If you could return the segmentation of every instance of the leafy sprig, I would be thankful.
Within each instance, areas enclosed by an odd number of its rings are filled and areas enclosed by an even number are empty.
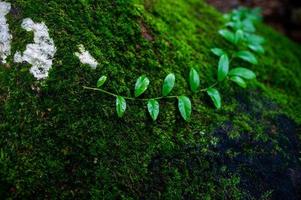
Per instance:
[[[218,84],[222,83],[229,80],[235,83],[242,88],[247,88],[247,81],[257,78],[256,77],[255,73],[249,69],[241,67],[234,67],[232,70],[232,61],[235,59],[239,59],[245,62],[256,65],[258,61],[254,53],[264,53],[264,49],[262,45],[264,42],[264,38],[255,34],[255,23],[261,19],[258,9],[251,10],[246,8],[240,8],[224,16],[227,21],[226,28],[220,30],[219,34],[236,47],[237,51],[235,52],[229,57],[227,51],[219,48],[212,48],[210,52],[219,57],[216,82],[207,88],[201,89],[200,88],[201,83],[199,73],[195,68],[191,68],[188,77],[188,81],[190,88],[193,93],[202,92],[206,92],[211,99],[215,107],[219,110],[222,106],[222,100],[221,95],[217,88]],[[176,83],[176,79],[175,74],[171,73],[164,78],[161,96],[150,98],[140,98],[147,90],[150,84],[149,78],[145,75],[139,77],[136,82],[134,92],[134,97],[123,96],[101,89],[107,80],[107,76],[101,76],[97,82],[97,87],[96,88],[84,86],[84,89],[98,91],[116,98],[116,110],[118,117],[123,117],[127,107],[127,101],[141,101],[146,102],[146,106],[151,118],[155,121],[157,120],[160,112],[160,100],[167,99],[176,99],[178,103],[178,109],[182,117],[186,121],[190,121],[192,110],[192,104],[190,98],[186,95],[169,96],[172,91]]]

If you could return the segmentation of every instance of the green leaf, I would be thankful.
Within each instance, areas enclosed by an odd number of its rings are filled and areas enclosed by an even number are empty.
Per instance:
[[[185,121],[189,121],[190,120],[192,108],[191,107],[191,102],[189,98],[185,96],[181,96],[179,97],[178,98],[178,107],[181,114],[181,115]]]
[[[242,28],[242,23],[238,20],[239,21],[231,22],[233,21],[226,23],[226,26],[232,28],[232,29],[237,30]]]
[[[142,76],[140,76],[137,80],[135,86],[135,97],[137,97],[143,94],[147,89],[150,83],[149,79],[144,75]]]
[[[225,54],[226,54],[222,49],[218,48],[213,48],[212,47],[211,52],[217,56],[219,56],[219,57]]]
[[[248,44],[249,49],[250,49],[257,53],[263,54],[265,51],[263,47],[261,46],[263,45],[257,44],[253,44],[255,45],[250,44],[249,46]]]
[[[121,96],[117,96],[116,101],[116,109],[118,117],[121,117],[119,118],[123,117],[124,114],[126,109],[126,103],[125,99]]]
[[[256,58],[253,53],[252,53],[249,51],[240,51],[236,53],[235,56],[239,58],[252,64],[258,64],[258,62]]]
[[[190,87],[193,92],[196,92],[198,89],[200,85],[200,78],[198,72],[193,68],[191,68],[189,75],[189,79]]]
[[[171,73],[167,75],[164,81],[162,90],[163,96],[167,96],[172,90],[174,88],[175,82],[175,75],[172,73]]]
[[[250,19],[246,19],[242,21],[243,29],[244,31],[249,32],[255,32],[256,31],[255,27],[253,23]]]
[[[97,82],[97,86],[99,89],[102,85],[103,87],[103,85],[106,81],[107,80],[107,76],[102,76],[102,78],[101,76]]]
[[[210,97],[212,100],[214,104],[217,109],[220,109],[222,105],[221,101],[221,97],[219,91],[217,89],[213,88],[209,88],[207,91],[207,93]]]
[[[247,87],[247,84],[241,77],[237,76],[233,76],[229,79],[232,81],[238,84],[240,87],[245,88]]]
[[[235,34],[232,32],[226,29],[222,29],[224,30],[220,30],[219,33],[220,35],[224,37],[224,38],[230,42],[235,44]]]
[[[148,111],[153,120],[156,121],[157,118],[159,114],[159,104],[157,100],[152,99],[150,100],[149,100],[147,105],[148,109]]]
[[[237,30],[235,34],[235,44],[237,44],[241,41],[242,41],[244,36],[244,32],[241,30]]]
[[[259,45],[265,42],[265,39],[262,37],[258,35],[252,34],[246,34],[245,40],[246,40],[248,44],[253,45]]]
[[[218,68],[218,81],[222,81],[227,77],[229,70],[229,59],[227,55],[222,55],[220,58]]]
[[[233,68],[235,69],[230,70],[229,75],[232,76],[237,76],[241,77],[245,79],[252,80],[250,79],[255,79],[256,77],[255,73],[252,71],[248,69],[244,68]]]

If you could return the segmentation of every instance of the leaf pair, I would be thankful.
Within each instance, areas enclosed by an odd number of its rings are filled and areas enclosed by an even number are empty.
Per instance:
[[[235,68],[233,69],[229,72],[230,80],[234,82],[240,86],[240,87],[245,88],[247,87],[247,84],[245,80],[243,79],[250,80],[257,78],[254,72],[250,70],[245,68],[242,68],[238,67],[240,68]]]
[[[191,102],[189,98],[185,96],[182,96],[178,97],[178,108],[180,113],[182,117],[185,121],[189,121],[191,116],[192,108]],[[153,120],[156,121],[158,117],[160,109],[159,103],[158,101],[154,99],[150,99],[147,104],[148,111]]]
[[[249,51],[240,51],[235,54],[234,55],[234,56],[243,60],[252,64],[256,64],[254,65],[258,64],[258,63],[257,59],[254,54]]]
[[[150,115],[154,121],[156,120],[159,114],[159,104],[157,100],[152,99],[148,101],[147,106],[148,110]],[[117,96],[116,99],[116,109],[118,117],[122,118],[123,117],[126,110],[127,104],[126,105],[126,100],[121,96]]]
[[[243,40],[244,36],[244,32],[241,30],[240,29],[238,30],[234,33],[232,31],[225,29],[223,29],[219,31],[219,34],[225,38],[225,39],[233,44],[237,45]]]
[[[175,76],[172,72],[165,77],[162,88],[162,95],[165,96],[169,95],[173,88],[174,88],[175,82]],[[160,110],[160,106],[158,101],[154,99],[150,99],[147,104],[148,111],[153,120],[156,121],[158,117]]]
[[[247,34],[245,39],[247,43],[248,48],[257,53],[259,53],[263,54],[265,51],[262,45],[264,42],[264,38],[263,38],[260,36],[253,34]]]
[[[123,117],[126,110],[127,105],[126,103],[126,99],[125,101],[124,97],[120,96],[116,96],[116,109],[118,117]],[[103,86],[107,79],[107,76],[102,76],[98,79],[97,83],[97,87],[99,88]]]

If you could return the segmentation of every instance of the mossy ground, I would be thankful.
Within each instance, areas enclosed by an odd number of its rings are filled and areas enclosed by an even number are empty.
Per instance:
[[[31,66],[22,64],[13,64],[11,56],[9,66],[0,66],[0,195],[5,198],[30,199],[187,199],[213,199],[278,198],[290,196],[297,199],[296,186],[291,184],[288,169],[298,171],[300,167],[300,146],[301,104],[301,47],[261,23],[258,30],[267,40],[265,45],[266,53],[258,57],[259,64],[251,68],[259,76],[246,91],[232,84],[226,84],[219,87],[223,97],[223,109],[217,112],[204,94],[193,94],[193,117],[189,123],[184,122],[176,109],[176,101],[161,101],[161,112],[157,122],[152,122],[143,103],[130,102],[124,118],[118,119],[115,110],[114,99],[103,94],[83,90],[82,86],[94,86],[100,75],[108,75],[109,81],[104,88],[119,94],[131,96],[136,78],[145,73],[151,79],[151,86],[144,96],[155,96],[160,93],[162,81],[166,74],[172,72],[176,74],[176,86],[173,94],[188,94],[187,77],[190,67],[198,68],[203,85],[208,86],[214,82],[218,60],[209,52],[212,47],[233,48],[216,33],[224,23],[221,14],[200,0],[144,0],[82,0],[78,1],[44,0],[11,0],[13,9],[9,17],[10,28],[13,35],[13,52],[24,49],[26,44],[32,42],[32,35],[21,29],[20,25],[23,18],[29,17],[37,22],[44,21],[49,28],[58,50],[50,76],[45,82],[37,82],[28,71]],[[74,55],[78,44],[83,44],[101,64],[96,71],[82,65]],[[234,64],[249,67],[244,62]]]

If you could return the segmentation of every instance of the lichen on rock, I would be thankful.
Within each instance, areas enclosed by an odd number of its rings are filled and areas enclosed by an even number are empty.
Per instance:
[[[0,1],[0,63],[6,63],[6,60],[9,55],[10,55],[11,51],[11,44],[12,36],[9,31],[9,25],[7,24],[6,15],[10,12],[11,8],[11,4],[6,2]]]
[[[90,66],[92,69],[96,69],[96,68],[98,64],[98,63],[95,58],[93,58],[89,51],[86,50],[84,46],[84,45],[81,44],[78,46],[79,52],[76,52],[75,54],[79,59],[82,64],[86,64]]]
[[[22,28],[29,32],[32,31],[34,32],[34,43],[26,45],[26,50],[21,54],[20,52],[16,52],[14,56],[14,61],[17,63],[27,62],[33,66],[30,69],[30,71],[34,76],[38,80],[47,78],[50,69],[52,68],[53,60],[56,50],[53,39],[49,35],[47,26],[43,23],[34,23],[32,19],[27,18],[22,21]]]

